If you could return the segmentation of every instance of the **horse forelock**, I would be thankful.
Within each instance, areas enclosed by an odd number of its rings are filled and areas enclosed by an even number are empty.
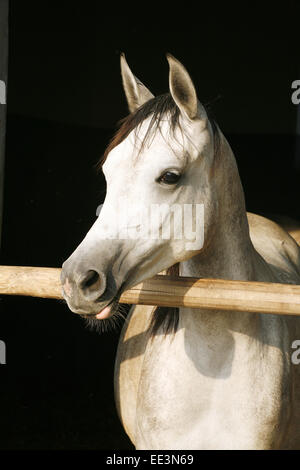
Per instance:
[[[166,93],[153,98],[148,101],[134,112],[130,114],[120,121],[118,129],[105,150],[97,165],[98,169],[102,167],[112,149],[125,140],[132,131],[138,131],[142,123],[149,119],[149,124],[147,129],[140,144],[140,148],[141,150],[152,132],[155,132],[160,126],[162,120],[168,115],[168,118],[171,130],[174,132],[176,127],[180,126],[179,118],[180,112],[170,93]]]

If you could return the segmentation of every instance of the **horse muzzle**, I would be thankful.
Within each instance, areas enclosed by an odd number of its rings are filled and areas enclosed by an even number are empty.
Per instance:
[[[118,290],[113,280],[109,282],[106,275],[102,272],[94,267],[87,267],[83,265],[74,268],[68,260],[62,265],[61,277],[62,289],[63,295],[71,311],[86,317],[94,317],[100,320],[108,318],[112,315],[118,299]]]

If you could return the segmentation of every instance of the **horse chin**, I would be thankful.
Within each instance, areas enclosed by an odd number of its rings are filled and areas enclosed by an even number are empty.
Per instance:
[[[114,311],[115,304],[114,299],[101,309],[95,305],[91,308],[87,309],[88,308],[73,307],[69,300],[67,302],[69,309],[74,313],[86,319],[91,318],[99,320],[102,320],[110,318],[113,315]]]

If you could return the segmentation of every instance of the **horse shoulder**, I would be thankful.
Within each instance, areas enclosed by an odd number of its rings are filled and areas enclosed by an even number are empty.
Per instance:
[[[295,229],[291,229],[290,228],[289,233],[294,239],[297,243],[299,246],[300,244],[300,228]]]
[[[300,247],[292,236],[282,227],[273,221],[264,217],[251,213],[247,213],[251,240],[256,250],[266,262],[269,266],[278,282],[283,283],[300,284]]]
[[[140,378],[146,347],[149,339],[149,327],[152,314],[154,307],[150,306],[137,305],[132,307],[127,317],[120,336],[115,363],[115,372],[114,379],[115,399],[116,405],[119,416],[127,434],[134,444],[135,438],[136,407]]]

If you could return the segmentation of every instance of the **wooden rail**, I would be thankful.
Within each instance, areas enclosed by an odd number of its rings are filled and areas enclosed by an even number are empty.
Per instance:
[[[123,293],[120,299],[121,303],[164,306],[182,306],[194,308],[202,308],[276,314],[295,315],[300,315],[300,285],[283,284],[212,279],[199,279],[188,277],[176,277],[157,275],[151,279],[139,284]],[[6,266],[0,266],[0,294],[32,296],[36,297],[62,299],[60,277],[61,269],[53,268]]]

